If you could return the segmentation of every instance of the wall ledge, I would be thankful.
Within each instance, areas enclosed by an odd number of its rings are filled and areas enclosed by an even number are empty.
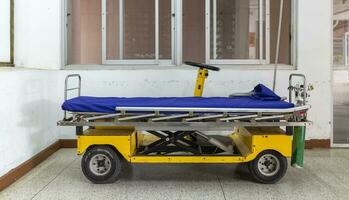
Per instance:
[[[174,65],[165,66],[141,64],[123,65],[112,65],[92,64],[76,64],[72,65],[68,65],[63,67],[62,70],[77,70],[82,71],[97,70],[197,70],[197,68],[192,67],[185,65],[176,66]],[[244,70],[248,71],[249,70],[253,71],[258,70],[265,70],[267,71],[274,70],[275,65],[273,64],[258,65],[254,64],[236,64],[232,65],[213,65],[222,69],[223,70]],[[292,71],[297,70],[297,67],[295,66],[283,64],[279,64],[278,66],[278,70],[283,71]]]
[[[20,67],[19,67],[0,67],[0,72],[19,72],[34,71],[53,71],[48,69],[47,70],[45,69],[32,68]]]

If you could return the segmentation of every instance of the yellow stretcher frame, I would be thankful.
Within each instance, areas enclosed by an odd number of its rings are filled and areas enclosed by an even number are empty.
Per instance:
[[[242,127],[236,128],[232,134],[228,136],[232,139],[232,144],[235,144],[241,153],[239,156],[233,155],[208,155],[210,156],[186,155],[180,156],[174,155],[164,156],[142,155],[137,155],[137,148],[143,143],[148,143],[155,138],[132,129],[120,129],[116,127],[113,129],[105,129],[101,128],[93,129],[89,129],[83,133],[85,134],[78,137],[77,152],[79,156],[90,148],[99,145],[112,147],[120,153],[124,159],[131,163],[242,163],[254,160],[258,154],[266,150],[273,150],[279,153],[285,157],[291,157],[292,153],[292,136],[286,135],[282,129],[275,127],[252,127],[248,128]]]

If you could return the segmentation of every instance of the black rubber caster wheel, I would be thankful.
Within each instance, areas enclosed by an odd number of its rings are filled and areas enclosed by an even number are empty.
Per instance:
[[[87,179],[94,183],[99,184],[112,183],[116,181],[119,177],[121,169],[121,162],[119,157],[115,150],[108,146],[96,146],[88,149],[84,154],[81,163],[82,170]]]
[[[287,170],[287,159],[279,153],[275,151],[270,150],[266,150],[266,151],[261,152],[254,160],[248,163],[248,167],[251,174],[255,181],[266,184],[272,184],[278,182],[285,174]]]

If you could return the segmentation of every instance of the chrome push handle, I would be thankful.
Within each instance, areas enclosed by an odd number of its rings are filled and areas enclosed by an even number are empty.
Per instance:
[[[68,92],[78,90],[78,96],[81,96],[81,76],[78,74],[69,74],[71,75],[67,75],[65,79],[64,96],[64,101],[66,101],[68,97]],[[76,87],[68,88],[69,82],[72,78],[77,78],[78,80],[78,86]],[[64,111],[64,119],[66,119],[67,115],[67,111]]]
[[[296,95],[297,96],[302,98],[301,102],[297,102],[295,103],[300,103],[301,105],[305,105],[307,101],[308,93],[308,89],[307,82],[306,78],[304,74],[291,74],[289,77],[289,102],[292,103],[292,92],[295,91]],[[297,77],[302,79],[302,86],[300,86],[298,87],[293,85],[293,79]],[[302,94],[297,94],[299,92]]]

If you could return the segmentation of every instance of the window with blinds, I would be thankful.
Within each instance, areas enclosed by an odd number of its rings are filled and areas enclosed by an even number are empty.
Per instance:
[[[223,64],[272,64],[275,57],[276,41],[277,36],[280,1],[276,0],[176,0],[76,0],[70,2],[71,10],[68,21],[68,30],[70,37],[71,56],[73,63],[108,64],[123,65],[127,64],[176,65],[180,65],[187,60],[218,65]],[[284,64],[291,64],[291,52],[293,37],[291,30],[291,0],[285,0],[281,37],[280,62]]]

